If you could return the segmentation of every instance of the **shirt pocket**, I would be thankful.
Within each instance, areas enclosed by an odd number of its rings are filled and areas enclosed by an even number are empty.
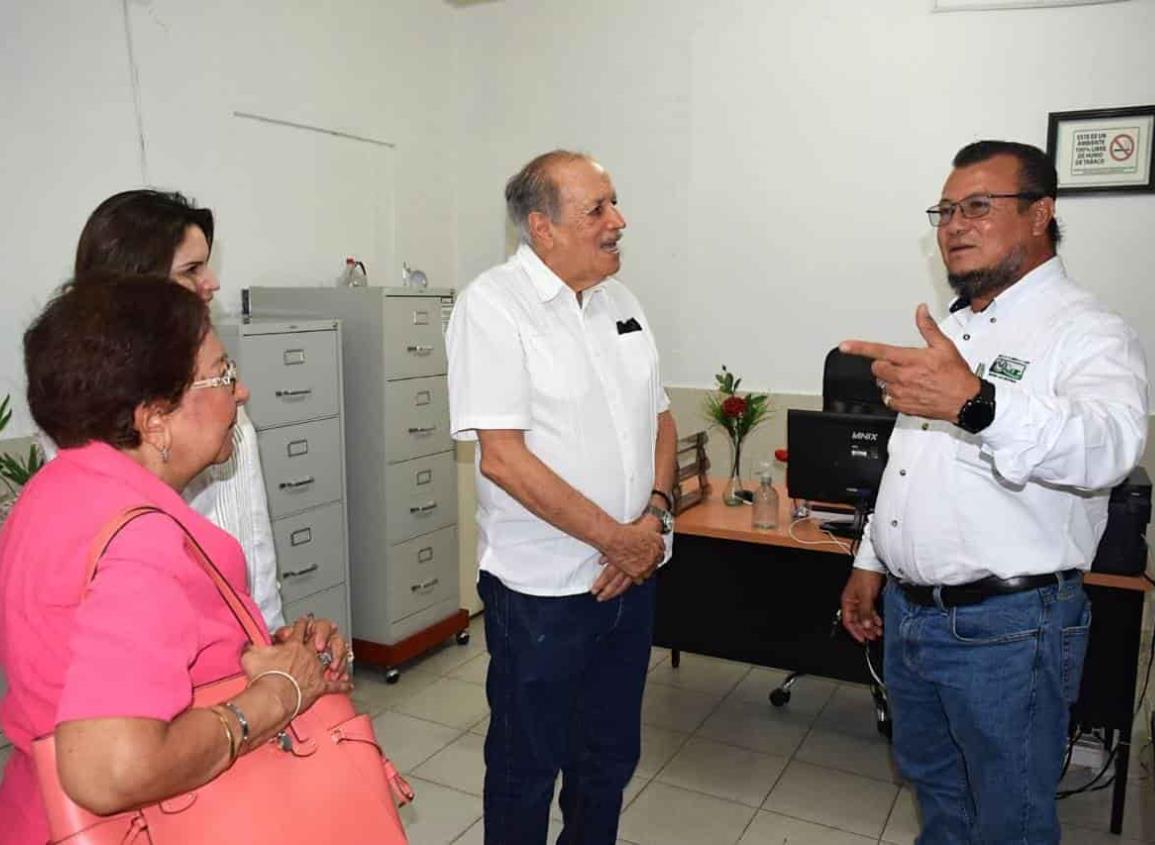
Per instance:
[[[561,332],[547,335],[536,332],[528,332],[523,335],[526,358],[526,367],[535,399],[557,402],[564,402],[582,398],[588,390],[589,384],[588,364],[583,351],[574,339]]]
[[[640,389],[644,387],[652,387],[657,375],[657,355],[650,338],[643,330],[618,335],[616,349],[620,369],[631,386]]]

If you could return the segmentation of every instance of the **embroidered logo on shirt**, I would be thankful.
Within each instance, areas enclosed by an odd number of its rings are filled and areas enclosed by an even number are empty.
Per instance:
[[[999,355],[991,365],[989,369],[989,375],[1009,381],[1017,382],[1021,380],[1029,363],[1006,355]]]

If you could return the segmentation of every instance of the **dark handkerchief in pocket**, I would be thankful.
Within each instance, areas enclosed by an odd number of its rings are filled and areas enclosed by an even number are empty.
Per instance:
[[[618,334],[621,335],[642,330],[642,328],[635,318],[632,317],[623,321],[621,320],[616,323]]]

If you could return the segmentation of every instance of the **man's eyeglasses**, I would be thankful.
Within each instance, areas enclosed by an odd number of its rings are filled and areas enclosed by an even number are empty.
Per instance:
[[[190,385],[190,389],[194,389],[213,388],[226,386],[231,387],[235,393],[235,385],[238,379],[238,369],[235,361],[227,358],[225,371],[222,375],[203,379],[195,381]]]
[[[956,210],[961,211],[963,217],[967,219],[973,219],[985,217],[990,213],[992,206],[992,200],[1000,198],[1010,198],[1034,201],[1040,199],[1044,196],[1036,192],[1020,192],[1018,193],[976,194],[964,198],[957,202],[943,202],[926,210],[931,225],[936,228],[947,224],[952,218]]]

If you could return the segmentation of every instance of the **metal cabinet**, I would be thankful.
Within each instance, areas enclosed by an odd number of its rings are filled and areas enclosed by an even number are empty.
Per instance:
[[[251,395],[246,409],[257,430],[258,444],[268,499],[285,619],[290,622],[307,612],[335,621],[343,631],[350,631],[349,577],[347,532],[341,325],[334,319],[297,321],[251,320],[217,325],[218,332]]]
[[[444,331],[453,301],[453,291],[374,287],[356,288],[319,288],[253,287],[248,292],[251,313],[266,319],[335,318],[342,322],[343,366],[349,387],[344,396],[348,485],[352,630],[358,657],[389,669],[389,679],[396,678],[396,666],[456,633],[459,643],[468,640],[468,616],[460,604],[456,471],[449,421]]]

